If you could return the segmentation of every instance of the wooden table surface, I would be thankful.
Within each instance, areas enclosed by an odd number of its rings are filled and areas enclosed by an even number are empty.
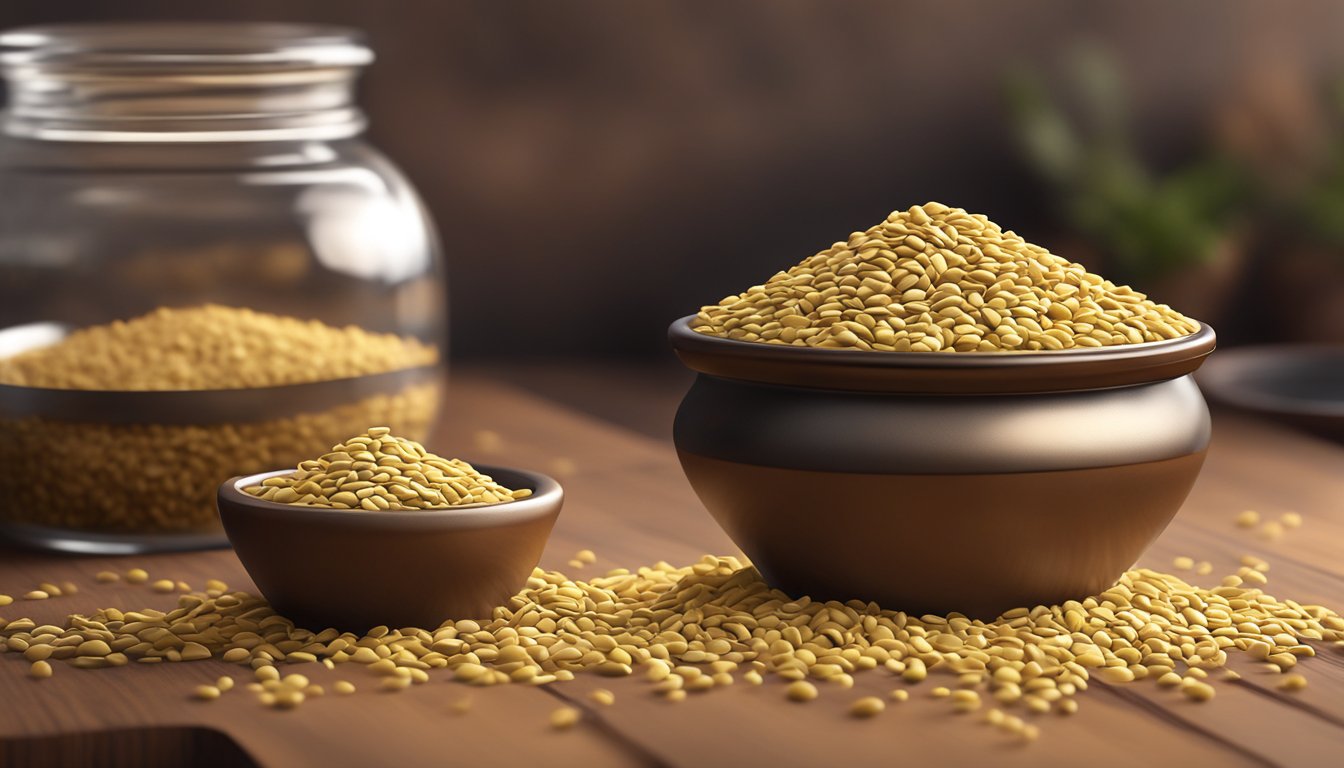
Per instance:
[[[877,765],[919,763],[938,765],[1132,765],[1141,760],[1172,766],[1335,765],[1344,757],[1344,652],[1318,644],[1319,655],[1299,666],[1311,685],[1296,694],[1279,691],[1270,676],[1234,653],[1232,666],[1244,675],[1237,683],[1217,681],[1218,697],[1201,705],[1148,680],[1116,687],[1094,680],[1075,717],[1039,716],[1040,741],[1025,745],[928,697],[933,681],[911,687],[912,699],[867,722],[846,717],[845,708],[859,695],[886,693],[895,683],[885,671],[858,674],[854,691],[825,688],[819,700],[803,706],[786,701],[779,680],[757,688],[741,684],[671,703],[654,696],[641,676],[617,679],[588,677],[544,687],[469,688],[438,678],[399,694],[370,692],[372,677],[360,668],[294,665],[320,684],[346,677],[363,686],[355,696],[316,698],[295,711],[268,710],[243,690],[206,704],[187,697],[193,686],[245,669],[213,661],[82,671],[58,663],[53,679],[32,681],[19,654],[0,654],[0,765],[40,764],[345,765],[543,764],[552,765]],[[709,553],[737,552],[694,497],[668,443],[610,424],[486,377],[459,376],[454,382],[438,449],[472,458],[561,473],[568,500],[541,565],[580,575],[663,560],[683,565]],[[1250,552],[1271,562],[1270,593],[1344,608],[1344,448],[1218,413],[1209,461],[1187,505],[1141,563],[1168,571],[1177,554],[1213,562],[1214,574],[1192,579],[1213,584]],[[77,595],[0,607],[0,616],[59,622],[68,614],[104,606],[169,608],[177,598],[127,584],[95,584],[94,572],[135,567],[198,585],[213,577],[247,590],[254,589],[231,551],[121,558],[59,556],[0,548],[0,594],[21,595],[42,581],[74,580],[82,589]],[[1232,523],[1244,508],[1272,517],[1289,510],[1302,513],[1306,524],[1277,541],[1266,541]],[[547,715],[564,702],[583,709],[581,724],[567,733],[550,730]],[[565,564],[582,547],[596,550],[600,562],[576,573]],[[616,706],[594,709],[584,695],[597,686],[615,691]],[[464,697],[472,701],[465,715],[454,710]],[[479,440],[482,429],[494,432],[498,440]]]

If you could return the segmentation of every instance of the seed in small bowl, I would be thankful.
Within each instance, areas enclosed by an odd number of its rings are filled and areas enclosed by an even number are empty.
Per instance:
[[[508,489],[460,459],[446,459],[428,452],[420,443],[391,435],[388,427],[373,427],[361,435],[351,438],[317,459],[301,462],[295,472],[266,478],[260,484],[244,488],[245,492],[264,500],[278,503],[373,511],[435,509],[472,504],[496,504],[526,498],[533,492],[528,488]]]
[[[562,505],[563,491],[551,477],[504,467],[477,467],[435,456],[413,441],[393,437],[386,428],[374,428],[339,445],[320,458],[300,463],[299,468],[230,479],[218,491],[219,517],[238,556],[265,597],[296,622],[361,630],[374,626],[435,626],[449,616],[484,618],[523,586],[539,558]]]

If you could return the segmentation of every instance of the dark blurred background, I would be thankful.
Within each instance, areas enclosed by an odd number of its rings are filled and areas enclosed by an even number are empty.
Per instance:
[[[666,355],[663,331],[670,320],[746,287],[903,207],[933,199],[979,211],[1043,245],[1216,325],[1224,342],[1344,338],[1344,7],[1344,3],[1320,1],[1078,2],[704,2],[237,0],[219,3],[4,0],[0,27],[59,21],[158,19],[288,20],[336,23],[365,29],[379,57],[361,87],[374,142],[394,158],[416,182],[438,222],[449,261],[454,354],[460,358],[589,356],[628,359]]]

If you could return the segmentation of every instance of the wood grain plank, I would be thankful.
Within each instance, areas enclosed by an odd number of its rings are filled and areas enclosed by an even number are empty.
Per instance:
[[[265,766],[339,759],[341,763],[554,762],[558,753],[570,764],[831,764],[839,754],[856,765],[915,759],[939,763],[1074,764],[1080,754],[1096,765],[1131,765],[1136,743],[1174,765],[1309,765],[1341,749],[1340,702],[1344,702],[1344,658],[1324,649],[1304,666],[1312,685],[1298,694],[1282,694],[1253,669],[1237,687],[1222,685],[1215,701],[1200,706],[1147,683],[1112,690],[1100,683],[1080,697],[1081,711],[1071,719],[1043,715],[1040,743],[1026,747],[927,696],[933,682],[912,688],[912,701],[893,705],[874,722],[857,722],[843,713],[849,702],[865,693],[884,694],[898,683],[883,671],[858,675],[854,691],[828,687],[819,701],[803,706],[785,701],[778,682],[755,688],[740,684],[673,704],[652,696],[643,680],[589,677],[544,690],[516,687],[477,690],[436,680],[399,695],[372,693],[363,670],[313,668],[310,676],[322,683],[348,676],[365,688],[348,700],[327,696],[292,712],[266,711],[242,690],[208,705],[185,698],[192,685],[238,669],[215,661],[85,672],[59,666],[55,679],[38,682],[23,677],[27,664],[0,656],[0,690],[20,693],[0,697],[0,739],[127,726],[211,724],[232,736]],[[731,554],[736,549],[699,504],[681,474],[671,446],[551,405],[493,380],[463,376],[455,381],[435,448],[477,461],[564,472],[567,503],[541,564],[573,573],[565,563],[580,547],[596,549],[600,560],[576,576],[663,560],[686,564],[704,553]],[[1248,550],[1272,561],[1271,588],[1295,597],[1339,605],[1344,592],[1339,554],[1344,543],[1344,519],[1329,498],[1344,490],[1344,450],[1255,425],[1219,420],[1207,471],[1180,516],[1143,561],[1167,571],[1176,553],[1211,560],[1223,574]],[[22,593],[40,581],[75,579],[84,589],[75,596],[2,608],[0,615],[48,620],[106,605],[168,607],[175,599],[136,586],[92,584],[93,572],[142,565],[158,575],[199,584],[218,577],[239,588],[252,588],[231,551],[132,558],[60,557],[0,549],[0,593]],[[1233,527],[1230,518],[1244,506],[1302,511],[1308,524],[1279,542],[1267,543]],[[584,725],[570,733],[556,734],[546,728],[546,714],[565,699],[587,708]],[[589,706],[583,694],[599,685],[617,691],[617,707]],[[468,715],[453,715],[451,706],[466,694],[474,701]],[[477,440],[486,429],[498,438]]]

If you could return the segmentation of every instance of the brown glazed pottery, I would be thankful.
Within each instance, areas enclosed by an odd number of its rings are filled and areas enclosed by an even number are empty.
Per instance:
[[[1056,603],[1101,592],[1131,565],[1174,517],[1200,471],[1210,437],[1210,415],[1191,374],[1216,345],[1210,326],[1184,338],[1135,345],[1042,352],[962,353],[892,353],[795,347],[725,339],[694,332],[688,316],[671,325],[669,339],[684,363],[699,374],[675,416],[674,440],[686,475],[705,506],[771,584],[791,594],[826,599],[875,601],[886,609],[990,617],[1012,607]]]
[[[507,503],[465,505],[447,509],[373,512],[275,503],[254,497],[240,490],[291,470],[233,478],[221,485],[218,495],[219,516],[229,539],[249,575],[276,610],[303,626],[359,631],[378,626],[435,628],[446,619],[488,619],[494,608],[522,589],[539,559],[563,503],[561,486],[546,475],[478,464],[476,468],[509,488],[530,488],[534,495]]]

